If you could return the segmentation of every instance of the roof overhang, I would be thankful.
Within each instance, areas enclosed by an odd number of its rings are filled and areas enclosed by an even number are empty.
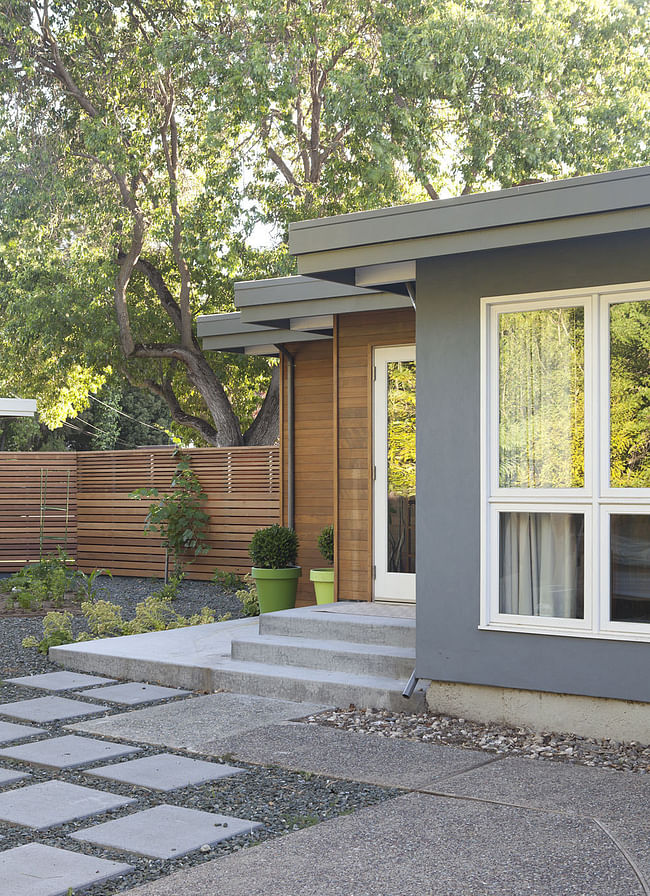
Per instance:
[[[279,353],[278,344],[312,341],[331,338],[331,321],[329,321],[329,332],[312,332],[298,329],[293,330],[288,327],[279,328],[242,323],[240,311],[220,314],[204,315],[197,318],[197,336],[201,339],[204,350],[217,350],[243,354],[274,355]]]
[[[35,400],[25,399],[12,399],[0,398],[0,417],[32,417],[36,414],[37,408],[37,404]]]
[[[267,355],[278,354],[278,346],[283,344],[331,339],[334,314],[394,309],[413,306],[407,294],[348,286],[300,276],[262,280],[235,283],[235,302],[240,311],[199,316],[197,320],[197,335],[204,349]]]
[[[290,252],[297,257],[299,270],[303,274],[354,286],[393,288],[408,281],[418,259],[592,236],[650,228],[650,166],[610,173],[530,185],[493,192],[293,223],[290,227]]]
[[[272,326],[293,328],[299,320],[301,329],[309,328],[309,321],[327,315],[407,307],[411,304],[408,298],[376,290],[334,283],[303,276],[293,276],[273,279],[240,282],[235,284],[235,304],[241,310],[241,321]]]

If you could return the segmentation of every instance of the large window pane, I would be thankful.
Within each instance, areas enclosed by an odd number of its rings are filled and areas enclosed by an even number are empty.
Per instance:
[[[581,306],[501,313],[499,319],[499,486],[507,488],[578,488],[584,486],[584,310]]]
[[[501,512],[499,516],[499,611],[506,614],[573,619],[584,619],[584,519],[583,514],[515,512]]]
[[[387,363],[387,432],[388,442],[387,475],[388,529],[387,536],[388,572],[415,573],[416,427],[416,361],[396,361]]]
[[[620,622],[650,623],[650,515],[612,514],[610,518],[610,570],[611,620]]]
[[[610,307],[610,482],[612,487],[650,488],[650,302],[646,301],[616,303]]]

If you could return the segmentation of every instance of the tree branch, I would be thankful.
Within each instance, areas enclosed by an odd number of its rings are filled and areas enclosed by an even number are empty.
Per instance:
[[[181,425],[186,426],[196,431],[209,445],[220,446],[219,437],[216,429],[203,419],[188,413],[183,410],[172,388],[169,377],[164,377],[162,383],[157,383],[153,380],[146,378],[137,381],[125,368],[124,374],[130,384],[138,388],[143,388],[164,400],[170,411],[173,420]]]

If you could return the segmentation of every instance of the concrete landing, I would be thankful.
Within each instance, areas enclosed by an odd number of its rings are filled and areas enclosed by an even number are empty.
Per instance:
[[[424,690],[417,690],[409,701],[401,693],[415,665],[415,607],[344,602],[330,605],[300,608],[247,619],[67,645],[50,649],[50,658],[68,669],[114,677],[157,682],[163,685],[207,691],[224,690],[237,693],[338,706],[356,705],[414,712],[424,706]],[[108,698],[110,688],[101,690]]]

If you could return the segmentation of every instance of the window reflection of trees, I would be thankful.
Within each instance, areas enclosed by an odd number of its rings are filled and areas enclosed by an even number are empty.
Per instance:
[[[415,572],[415,498],[416,476],[416,366],[414,361],[389,362],[387,376],[388,435],[387,441],[388,489],[388,572]]]

